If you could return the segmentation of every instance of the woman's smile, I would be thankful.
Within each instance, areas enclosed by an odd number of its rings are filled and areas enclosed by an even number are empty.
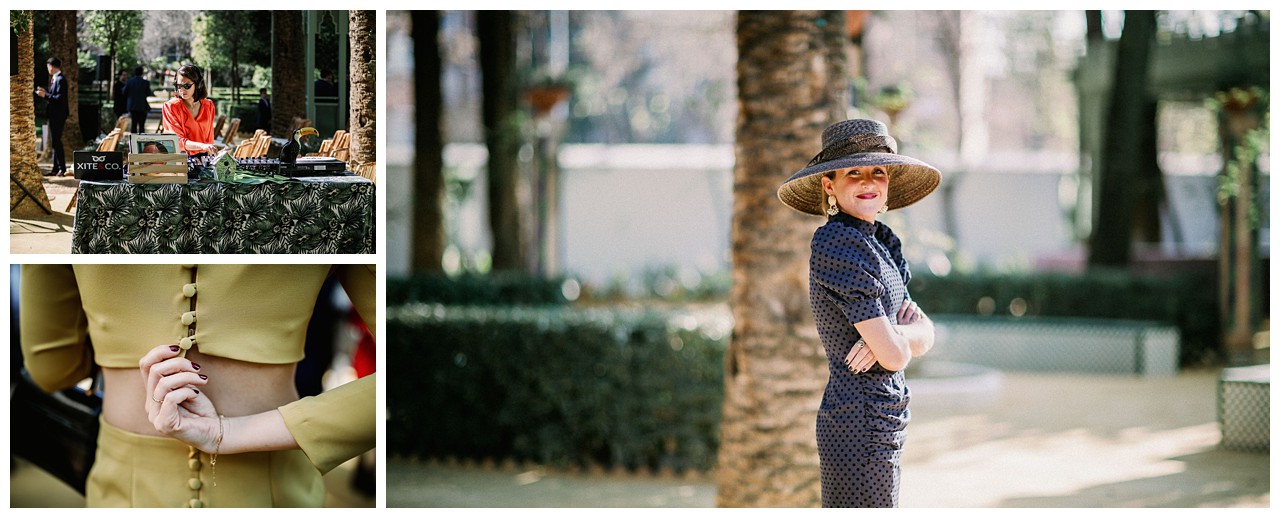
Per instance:
[[[822,179],[824,191],[827,195],[835,197],[840,211],[863,220],[875,221],[876,216],[887,202],[886,196],[889,186],[889,174],[883,166],[863,166],[835,171],[829,176]]]

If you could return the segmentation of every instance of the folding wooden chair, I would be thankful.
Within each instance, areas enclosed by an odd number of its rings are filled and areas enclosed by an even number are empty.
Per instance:
[[[355,173],[376,183],[376,162],[369,162],[357,165],[354,169]]]
[[[269,150],[271,142],[271,136],[264,132],[257,137],[253,157],[265,157],[268,150]]]
[[[225,134],[216,138],[214,143],[226,147],[233,144],[233,138],[237,135],[241,120],[240,118],[232,118],[227,126],[227,130]],[[215,131],[215,135],[219,134]]]
[[[224,114],[220,114],[216,117],[213,132],[214,135],[217,136],[222,134],[222,130],[227,119],[227,116]]]

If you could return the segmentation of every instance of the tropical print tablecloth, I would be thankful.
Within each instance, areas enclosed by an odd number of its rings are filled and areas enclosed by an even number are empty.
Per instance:
[[[199,181],[187,184],[132,184],[122,181],[81,181],[73,230],[72,253],[178,253],[375,254],[375,219],[374,183],[359,176],[301,178],[290,182],[245,184]]]

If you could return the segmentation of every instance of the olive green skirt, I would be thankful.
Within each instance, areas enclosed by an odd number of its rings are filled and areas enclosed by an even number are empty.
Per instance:
[[[218,455],[216,467],[211,464],[210,455],[199,451],[175,439],[136,434],[111,426],[102,418],[95,463],[89,473],[86,491],[86,502],[89,507],[319,507],[324,504],[325,490],[321,475],[301,450]]]

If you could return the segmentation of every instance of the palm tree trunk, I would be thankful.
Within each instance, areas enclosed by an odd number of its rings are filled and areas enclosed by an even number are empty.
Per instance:
[[[820,502],[820,484],[815,434],[816,413],[827,376],[823,350],[816,334],[807,299],[809,240],[821,220],[790,210],[777,199],[776,190],[790,173],[804,166],[819,149],[822,129],[845,115],[848,81],[843,37],[837,35],[845,28],[844,12],[797,11],[739,12],[737,22],[739,113],[736,127],[732,237],[733,285],[729,301],[736,324],[726,357],[726,389],[717,469],[718,505],[736,507],[814,506]]]
[[[271,131],[273,135],[285,138],[293,136],[285,134],[291,126],[293,117],[304,117],[306,113],[306,92],[305,47],[303,21],[301,11],[272,11],[273,34],[272,51],[272,75],[271,102],[272,110]]]
[[[10,77],[10,99],[11,119],[10,142],[10,171],[12,175],[10,190],[11,216],[30,216],[44,213],[41,207],[48,208],[50,203],[42,184],[41,173],[36,163],[34,95],[33,97],[34,75],[33,67],[34,57],[34,48],[32,26],[33,11],[10,11],[11,25],[16,25],[17,39],[18,74]],[[16,181],[35,198],[27,197],[15,208],[14,203],[25,194],[21,187],[12,183]]]
[[[411,10],[414,45],[414,87],[415,149],[413,237],[413,272],[438,272],[443,270],[442,259],[446,240],[443,220],[444,186],[442,153],[444,143],[441,129],[442,115],[441,65],[439,39],[440,12],[436,11]]]
[[[50,36],[50,49],[52,54],[62,59],[62,72],[67,82],[69,113],[62,139],[67,157],[72,157],[71,152],[82,147],[84,143],[79,121],[78,82],[79,69],[77,55],[78,44],[77,21],[77,10],[54,10],[49,12],[51,25]]]
[[[479,11],[476,15],[482,76],[483,104],[482,108],[488,154],[489,215],[493,238],[492,270],[523,270],[527,268],[521,237],[521,225],[517,194],[519,182],[517,155],[519,145],[517,121],[515,46],[515,15],[509,11]]]
[[[371,10],[352,10],[350,14],[349,34],[350,42],[349,72],[350,88],[349,112],[350,160],[363,163],[376,161],[376,12]]]

